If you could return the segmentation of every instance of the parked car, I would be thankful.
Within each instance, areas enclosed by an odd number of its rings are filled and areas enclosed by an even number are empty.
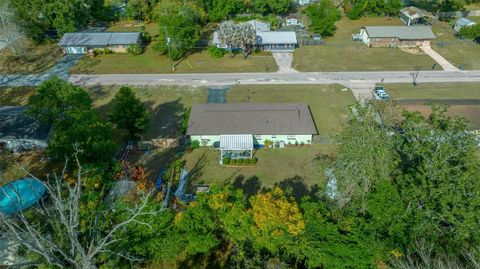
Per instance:
[[[374,95],[377,100],[387,100],[389,99],[389,95],[388,94],[385,90],[383,86],[379,85],[376,85],[374,89]]]

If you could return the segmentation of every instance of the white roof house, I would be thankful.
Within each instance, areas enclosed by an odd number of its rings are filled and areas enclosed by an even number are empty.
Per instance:
[[[454,26],[454,30],[457,32],[461,32],[459,31],[464,27],[468,27],[476,25],[476,22],[473,21],[467,18],[461,18],[457,20]]]
[[[64,48],[65,52],[68,53],[77,54],[86,53],[88,49],[93,48],[104,48],[108,47],[115,51],[114,48],[121,47],[126,47],[133,44],[139,44],[140,40],[140,32],[77,32],[73,33],[65,33],[62,37],[58,44],[60,47]]]
[[[252,20],[245,23],[251,24],[254,28],[256,33],[256,40],[255,47],[258,49],[273,51],[293,51],[297,43],[296,33],[293,31],[270,31],[270,25],[266,23],[256,20]],[[228,46],[221,41],[219,35],[216,30],[213,35],[212,43],[218,47],[228,49]]]

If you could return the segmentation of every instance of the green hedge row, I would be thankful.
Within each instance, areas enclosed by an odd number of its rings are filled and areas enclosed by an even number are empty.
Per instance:
[[[254,157],[256,158],[248,159],[234,159],[224,158],[222,161],[223,165],[249,165],[256,164],[258,160],[258,158]]]

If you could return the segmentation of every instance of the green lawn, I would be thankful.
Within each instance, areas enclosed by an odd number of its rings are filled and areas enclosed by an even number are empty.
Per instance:
[[[339,85],[239,85],[233,87],[227,95],[227,102],[243,102],[266,103],[308,103],[319,133],[319,137],[332,137],[339,131],[348,118],[348,105],[355,103],[354,98],[350,90],[346,91],[342,91],[343,87]]]
[[[325,185],[325,179],[321,169],[321,161],[317,158],[322,155],[334,155],[335,151],[335,145],[325,145],[315,144],[317,145],[278,149],[265,149],[256,151],[255,155],[259,160],[255,167],[246,167],[240,168],[226,167],[219,165],[219,152],[209,148],[200,148],[186,154],[185,158],[186,162],[186,167],[188,171],[194,171],[192,177],[192,184],[215,184],[232,183],[244,179],[243,186],[247,189],[254,186],[263,187],[272,187],[275,183],[279,183],[288,179],[297,178],[307,186],[317,184],[321,186]]]
[[[480,2],[476,3],[472,3],[468,5],[465,6],[465,9],[468,10],[480,10]]]
[[[360,32],[361,27],[366,26],[379,25],[383,26],[396,25],[404,25],[397,17],[388,18],[384,17],[375,17],[373,18],[362,18],[358,20],[351,20],[347,18],[343,18],[336,24],[337,31],[334,37],[326,38],[326,44],[322,46],[306,46],[296,49],[294,53],[294,60],[293,64],[294,68],[300,71],[371,71],[390,70],[394,71],[403,70],[414,70],[418,67],[424,70],[430,70],[435,61],[422,52],[410,53],[398,48],[369,48],[364,44],[360,42],[352,41],[352,34]],[[437,64],[437,69],[441,68]]]
[[[480,16],[471,16],[473,17],[469,17],[467,18],[477,23],[478,24],[480,24]],[[480,7],[479,8],[480,10]]]
[[[410,84],[384,84],[387,91],[393,99],[398,101],[400,105],[411,111],[418,111],[426,115],[431,111],[427,104],[430,102],[448,106],[450,115],[461,116],[468,120],[470,129],[480,129],[480,93],[478,83],[422,83],[417,86]]]
[[[116,23],[109,26],[106,31],[109,32],[134,32],[141,31],[142,26],[135,24],[135,25],[128,21],[121,21]],[[144,23],[145,29],[152,37],[153,37],[159,34],[159,28],[157,24],[155,23],[146,23],[145,25]]]
[[[95,74],[106,74],[123,73],[127,74],[140,73],[173,73],[167,56],[160,55],[150,45],[142,55],[134,56],[124,53],[116,53],[108,55],[101,55],[94,58],[86,57],[81,60],[72,70],[73,73]],[[219,59],[212,58],[204,49],[193,53],[184,59],[180,61],[175,62],[176,68],[175,73],[217,73],[240,72],[275,72],[278,68],[272,55],[252,55],[245,59],[241,55],[237,55],[233,58],[229,55]]]
[[[396,99],[480,99],[480,87],[478,83],[421,83],[414,87],[411,83],[399,84],[384,84],[390,96]]]
[[[460,40],[454,36],[453,29],[445,22],[439,22],[433,26],[433,31],[437,37],[432,43],[432,48],[438,52],[455,66],[458,67],[462,65],[464,69],[471,70],[475,70],[480,69],[480,45],[474,44],[473,41],[464,41]]]

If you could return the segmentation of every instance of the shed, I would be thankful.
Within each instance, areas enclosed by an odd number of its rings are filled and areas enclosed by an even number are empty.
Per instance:
[[[454,26],[454,31],[458,33],[464,27],[470,27],[476,25],[477,23],[467,18],[461,18],[457,20]]]
[[[421,25],[428,24],[428,19],[431,15],[426,11],[421,9],[413,6],[409,6],[411,7],[406,7],[400,10],[400,20],[406,24],[408,26]]]
[[[140,32],[76,32],[74,33],[65,33],[58,44],[59,46],[63,48],[64,52],[70,54],[83,54],[88,52],[88,50],[99,48],[107,48],[115,52],[125,52],[129,45],[135,44],[140,45],[141,40],[140,36]]]
[[[5,106],[0,108],[0,148],[11,150],[15,152],[25,150],[42,149],[46,148],[50,134],[51,126],[43,124],[26,115],[27,107],[17,106]]]

